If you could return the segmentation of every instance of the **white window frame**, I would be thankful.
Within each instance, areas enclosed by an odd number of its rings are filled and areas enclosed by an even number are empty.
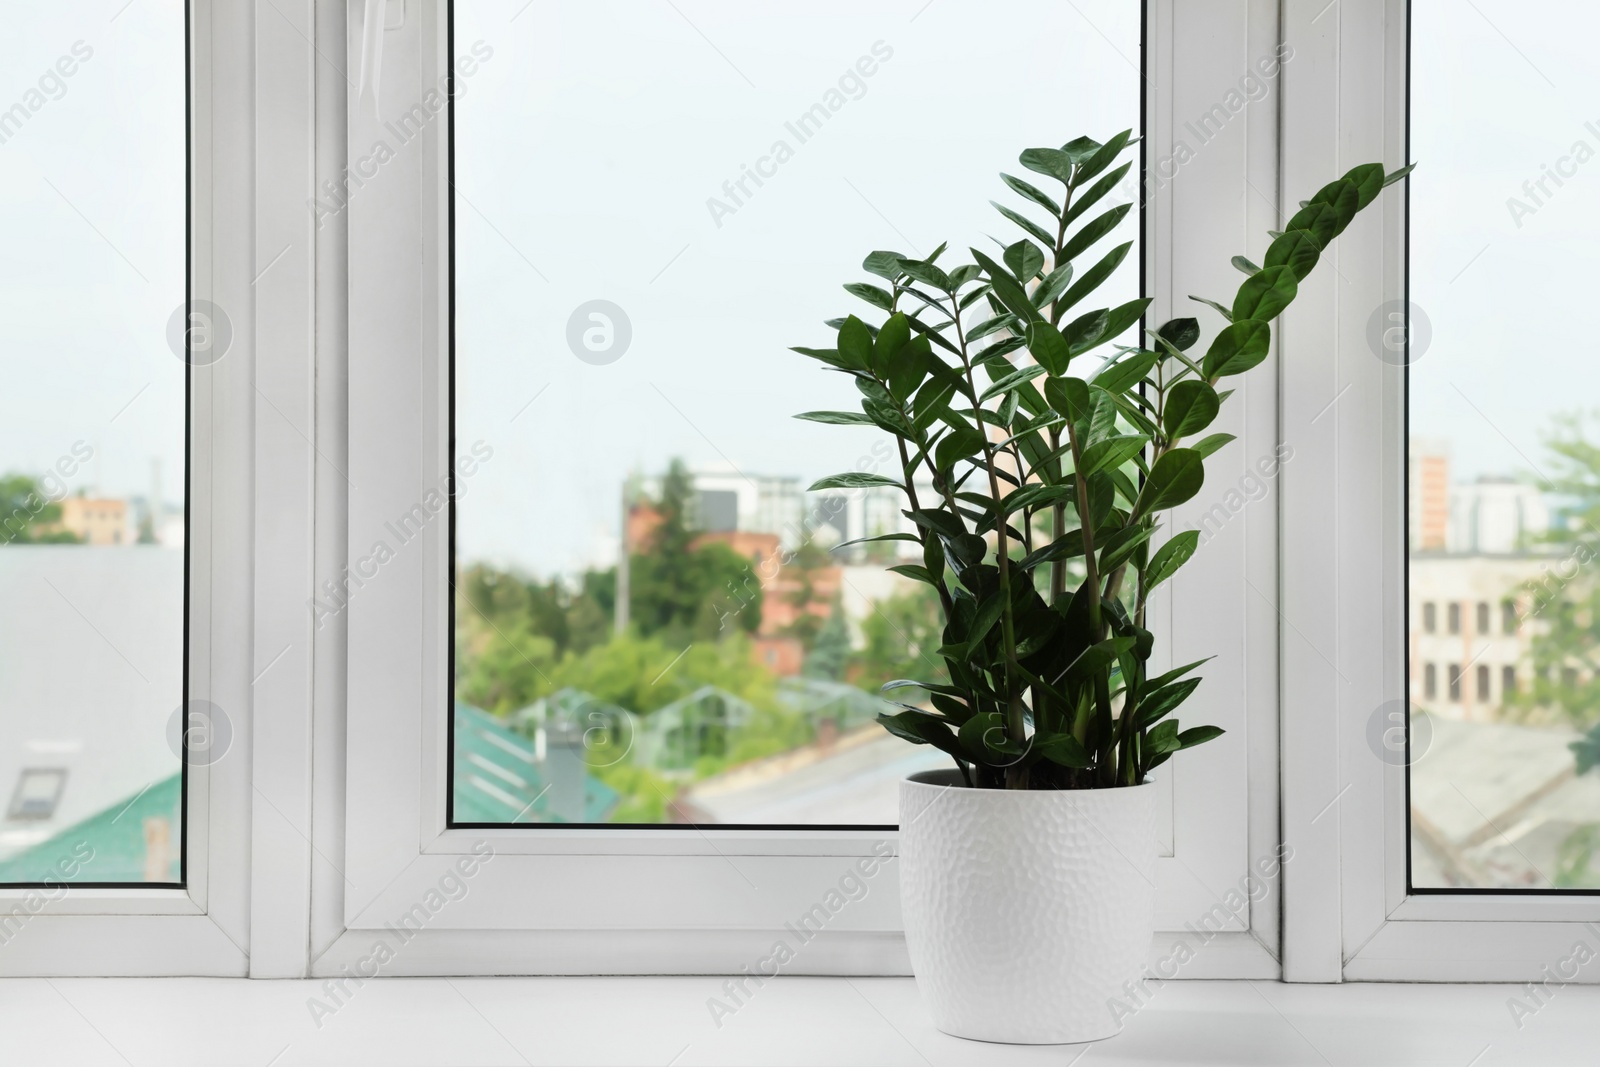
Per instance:
[[[190,367],[188,516],[188,697],[210,701],[229,717],[234,738],[227,753],[187,767],[185,820],[186,882],[183,888],[70,888],[34,911],[40,890],[0,886],[0,912],[22,907],[32,917],[0,951],[0,975],[249,975],[272,957],[271,944],[251,955],[254,924],[296,906],[283,896],[282,876],[307,866],[309,806],[285,786],[298,762],[280,741],[308,718],[301,692],[310,676],[311,650],[300,588],[284,585],[303,561],[308,586],[312,446],[297,427],[310,427],[311,349],[296,334],[310,321],[310,237],[301,186],[291,180],[297,161],[309,165],[311,123],[301,86],[310,66],[287,39],[294,28],[243,3],[189,0],[190,299],[223,307],[233,325],[232,347],[216,364]],[[267,245],[301,249],[264,272]]]
[[[1290,981],[1401,980],[1522,982],[1542,979],[1542,969],[1568,957],[1580,939],[1593,947],[1600,895],[1409,892],[1406,768],[1374,757],[1364,736],[1369,715],[1385,701],[1406,701],[1405,371],[1373,357],[1364,336],[1373,308],[1405,297],[1406,186],[1399,186],[1350,227],[1318,271],[1285,316],[1281,334],[1283,427],[1297,460],[1283,475],[1283,532],[1284,824],[1296,857],[1285,869],[1284,977]],[[1304,59],[1285,73],[1284,200],[1301,197],[1355,164],[1379,159],[1392,168],[1403,161],[1407,142],[1408,6],[1405,0],[1341,0],[1329,5],[1286,5],[1286,38]],[[1600,969],[1588,968],[1577,980],[1600,982]]]
[[[344,760],[318,760],[318,840],[343,841],[343,870],[317,870],[312,943],[313,974],[334,974],[370,955],[376,934],[414,907],[475,847],[493,849],[466,898],[440,910],[384,973],[725,971],[747,963],[791,919],[811,906],[854,861],[894,834],[870,830],[446,829],[444,799],[448,723],[447,528],[441,517],[356,590],[328,629],[347,628],[348,705],[319,711],[319,740],[343,728]],[[448,242],[446,113],[349,197],[349,474],[347,565],[356,573],[385,526],[442,483],[447,464]],[[1174,934],[1220,914],[1212,909],[1278,843],[1276,613],[1267,597],[1217,597],[1248,579],[1268,597],[1276,582],[1275,514],[1263,504],[1228,525],[1155,608],[1170,624],[1174,656],[1224,651],[1194,712],[1226,725],[1238,739],[1176,762],[1164,787],[1185,793],[1161,869],[1160,925]],[[1189,292],[1225,292],[1234,281],[1229,255],[1263,252],[1276,204],[1236,195],[1246,176],[1260,189],[1276,188],[1275,95],[1237,119],[1147,204],[1148,288],[1156,301],[1151,322],[1194,313]],[[1184,117],[1217,103],[1278,40],[1276,4],[1263,0],[1200,5],[1154,0],[1149,4],[1148,157],[1169,158]],[[355,77],[345,117],[351,164],[370,153],[387,121],[421,100],[442,75],[447,5],[441,0],[412,0],[402,26],[383,33],[380,85]],[[867,898],[840,915],[790,969],[829,973],[908,973],[892,865]],[[1192,977],[1276,977],[1279,920],[1276,894],[1223,920],[1226,928],[1184,973]],[[1264,367],[1223,418],[1241,442],[1217,458],[1213,477],[1226,487],[1277,445],[1276,382]],[[350,1],[347,53],[350,71],[374,69],[361,29],[372,5]],[[1215,500],[1171,516],[1177,530]],[[1185,35],[1208,42],[1202,49],[1172,46]],[[1155,945],[1156,958],[1171,953],[1171,938]],[[1191,597],[1207,614],[1182,610]],[[651,886],[642,901],[628,887]]]

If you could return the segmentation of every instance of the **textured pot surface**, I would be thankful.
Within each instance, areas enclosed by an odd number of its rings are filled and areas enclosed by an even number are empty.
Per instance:
[[[1109,789],[1064,791],[977,790],[963,787],[957,770],[918,773],[900,784],[899,873],[908,948],[918,987],[938,1028],[957,1037],[1012,1043],[1059,1043],[1098,1040],[1119,1031],[1109,1003],[1145,965],[1152,938],[1155,854],[1155,789],[1150,785]]]

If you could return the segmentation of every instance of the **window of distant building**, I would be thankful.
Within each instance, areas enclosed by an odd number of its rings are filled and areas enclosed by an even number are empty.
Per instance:
[[[1491,610],[1489,602],[1478,602],[1476,610],[1476,634],[1481,635],[1486,635],[1490,633],[1491,627]]]
[[[1457,603],[1451,603],[1448,607],[1447,611],[1448,625],[1448,632],[1453,635],[1461,633],[1461,606]]]
[[[1506,598],[1501,605],[1502,629],[1505,634],[1516,634],[1518,626],[1518,615],[1515,601]]]
[[[1462,671],[1460,667],[1452,664],[1449,668],[1449,698],[1451,702],[1461,702],[1461,687]]]
[[[1425,633],[1435,633],[1437,629],[1437,614],[1436,605],[1432,602],[1425,602],[1422,606],[1423,629]]]
[[[1424,666],[1424,698],[1430,700],[1437,699],[1437,669],[1435,664],[1429,663]]]
[[[1476,670],[1476,681],[1477,701],[1486,702],[1491,699],[1491,675],[1490,668],[1485,665],[1479,665]]]
[[[1515,696],[1518,687],[1517,680],[1517,674],[1515,666],[1507,665],[1502,668],[1502,698],[1507,700]]]

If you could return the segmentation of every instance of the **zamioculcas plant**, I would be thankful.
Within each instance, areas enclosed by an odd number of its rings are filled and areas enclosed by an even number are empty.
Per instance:
[[[1226,321],[1202,356],[1196,319],[1177,318],[1142,336],[1136,332],[1150,300],[1097,309],[1090,298],[1123,264],[1132,242],[1118,244],[1081,270],[1076,262],[1115,230],[1133,205],[1093,211],[1123,180],[1131,164],[1113,165],[1134,142],[1129,130],[1102,144],[1088,138],[1021,153],[1020,165],[1048,179],[1056,195],[1009,174],[1000,177],[1036,216],[995,205],[1025,235],[994,258],[974,248],[970,264],[940,264],[945,245],[924,260],[876,250],[862,266],[883,281],[844,286],[875,310],[876,326],[855,316],[833,321],[838,347],[794,349],[854,379],[862,410],[809,412],[797,417],[822,423],[877,426],[897,439],[900,475],[849,473],[821,479],[812,490],[888,486],[902,490],[915,531],[864,539],[917,541],[923,563],[891,568],[936,590],[946,623],[937,653],[949,681],[899,679],[882,687],[890,696],[925,691],[929,707],[897,702],[902,711],[878,717],[884,728],[912,743],[934,745],[954,758],[967,785],[992,788],[1071,789],[1134,785],[1174,753],[1220,735],[1214,725],[1180,729],[1174,712],[1199,684],[1193,662],[1153,677],[1147,671],[1155,640],[1146,623],[1149,596],[1196,552],[1198,530],[1159,537],[1161,513],[1194,497],[1203,484],[1205,458],[1233,440],[1227,433],[1204,434],[1230,393],[1223,381],[1259,365],[1269,354],[1271,327],[1330,243],[1384,188],[1409,173],[1363,164],[1319,191],[1273,237],[1262,265],[1234,257],[1245,278],[1230,304],[1198,298]]]

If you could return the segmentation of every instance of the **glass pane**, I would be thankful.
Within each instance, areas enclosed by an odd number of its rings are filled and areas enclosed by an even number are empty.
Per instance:
[[[1600,274],[1595,248],[1600,235],[1600,134],[1591,105],[1600,95],[1600,74],[1582,45],[1600,26],[1600,10],[1557,0],[1482,0],[1466,7],[1446,0],[1418,0],[1413,6],[1412,143],[1411,235],[1409,533],[1412,881],[1419,888],[1600,889],[1600,681],[1595,672],[1600,641],[1600,592],[1595,571],[1600,500],[1600,429],[1592,411],[1593,363],[1562,310],[1587,307]],[[1374,349],[1389,359],[1404,359],[1398,317],[1373,323]],[[1393,730],[1386,757],[1406,758]]]
[[[173,0],[41,4],[28,0],[0,0],[0,69],[9,72],[0,93],[0,227],[7,249],[0,261],[0,349],[5,385],[0,391],[0,772],[0,883],[174,883],[181,880],[186,454],[186,363],[168,335],[182,337],[186,279],[186,94],[184,5]],[[0,941],[16,932],[0,923]]]
[[[881,681],[928,671],[923,658],[940,643],[933,604],[897,573],[899,542],[835,549],[842,541],[901,529],[899,500],[871,491],[808,493],[813,481],[841,471],[890,471],[890,441],[878,431],[795,421],[796,412],[854,406],[851,383],[788,351],[789,345],[834,346],[824,320],[870,309],[842,291],[876,248],[926,256],[944,240],[963,250],[1015,232],[988,201],[1025,205],[999,183],[1023,149],[1138,128],[1140,4],[1022,0],[985,5],[816,3],[756,5],[705,0],[663,5],[477,0],[456,5],[455,432],[458,455],[454,820],[465,823],[893,824],[898,778],[948,759],[889,737],[874,723]],[[1109,302],[1137,298],[1137,272],[1130,267]],[[1098,248],[1134,238],[1136,212]],[[1137,189],[1127,182],[1104,203],[1130,202]]]

